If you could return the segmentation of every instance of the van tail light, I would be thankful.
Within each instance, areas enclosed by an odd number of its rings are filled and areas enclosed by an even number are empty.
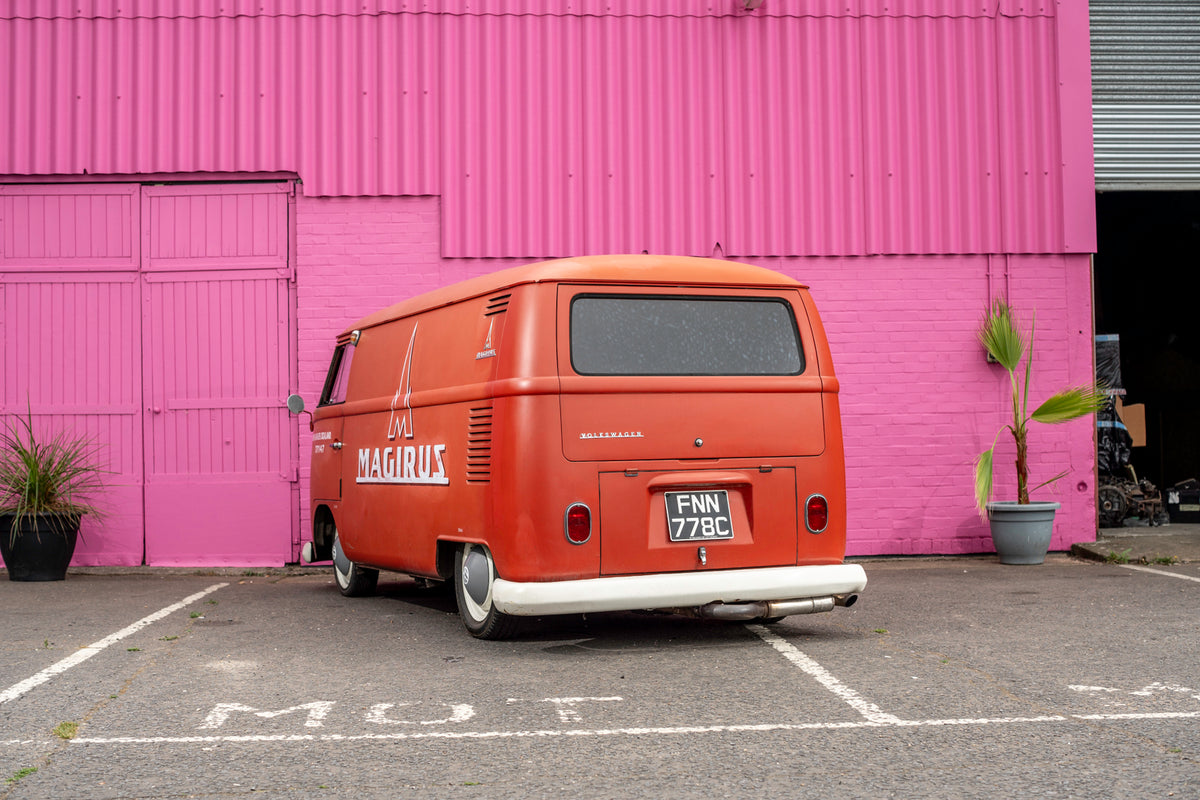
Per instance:
[[[591,511],[587,505],[580,503],[576,503],[569,506],[566,511],[564,521],[566,539],[573,544],[582,545],[590,539],[591,533]]]
[[[807,499],[805,507],[805,519],[808,530],[814,534],[823,532],[828,527],[829,513],[828,501],[822,495],[814,494]]]

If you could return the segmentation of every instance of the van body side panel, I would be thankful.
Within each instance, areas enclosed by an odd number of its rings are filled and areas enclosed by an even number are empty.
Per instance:
[[[560,416],[561,366],[557,345],[557,283],[522,285],[514,293],[506,342],[505,379],[496,385],[497,424],[493,436],[493,476],[488,491],[492,500],[491,517],[486,535],[500,577],[514,581],[539,581],[592,578],[599,575],[600,541],[598,534],[599,497],[594,464],[572,464],[563,460]],[[575,501],[587,504],[593,513],[593,537],[581,546],[568,543],[564,531],[564,513]]]
[[[804,308],[804,315],[796,315],[803,331],[806,325],[808,336],[806,340],[806,348],[811,341],[812,353],[817,363],[817,373],[826,380],[826,389],[831,383],[835,386],[830,391],[837,392],[835,374],[831,352],[827,336],[820,317],[808,289],[803,289],[798,292],[800,301]]]
[[[436,542],[440,536],[482,541],[490,514],[487,479],[468,481],[468,469],[480,469],[480,423],[492,426],[490,387],[496,377],[507,314],[488,308],[489,298],[478,298],[362,330],[352,370],[344,429],[343,502],[337,523],[347,557],[364,565],[428,576],[436,576]]]
[[[311,498],[315,501],[337,501],[341,499],[342,477],[342,467],[344,448],[344,418],[338,412],[322,413],[319,409],[314,419],[311,460]]]
[[[421,440],[410,445],[387,440],[379,431],[388,414],[364,415],[348,419],[346,429],[347,449],[358,455],[356,464],[346,463],[345,493],[341,513],[337,519],[347,557],[364,565],[431,577],[436,576],[436,542],[439,535],[483,530],[487,516],[485,487],[465,484],[468,404],[414,410],[414,417],[420,420]],[[443,476],[457,485],[438,482]]]
[[[829,507],[829,520],[827,529],[817,537],[807,534],[802,527],[800,555],[802,563],[842,563],[845,555],[848,518],[848,510],[843,439],[838,394],[828,390],[823,396],[823,414],[828,446],[820,461],[819,476],[815,475],[809,492],[819,492],[827,499]],[[809,495],[800,496],[800,503],[804,502]],[[836,383],[836,379],[830,378],[830,383]]]
[[[600,574],[599,500],[595,464],[572,464],[562,459],[557,395],[525,395],[496,401],[507,423],[497,436],[497,451],[502,454],[490,490],[493,501],[493,519],[487,537],[499,576],[511,581],[538,581],[592,578]],[[564,513],[572,503],[584,503],[593,511],[593,537],[582,545],[571,544],[564,533]]]

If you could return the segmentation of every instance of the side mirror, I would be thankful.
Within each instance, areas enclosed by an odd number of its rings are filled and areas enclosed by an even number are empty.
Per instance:
[[[305,403],[302,397],[297,394],[292,394],[287,398],[286,405],[291,414],[299,414],[303,413],[309,415],[309,426],[311,431],[314,426],[312,414],[305,409]]]

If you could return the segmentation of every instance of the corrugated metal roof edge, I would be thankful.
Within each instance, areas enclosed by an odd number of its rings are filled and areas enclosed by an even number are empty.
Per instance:
[[[188,13],[179,10],[156,8],[148,12],[142,9],[85,12],[79,8],[74,11],[13,10],[12,6],[0,11],[0,21],[103,20],[176,20],[263,18],[314,18],[367,17],[402,15],[416,16],[423,15],[459,17],[656,18],[694,19],[739,17],[758,18],[950,19],[1009,18],[1052,18],[1056,15],[1050,10],[1013,11],[1000,9],[961,10],[953,12],[907,13],[898,11],[877,12],[848,9],[839,12],[825,11],[756,10],[748,11],[733,8],[700,12],[618,10],[605,12],[536,10],[522,11],[419,9],[408,8],[408,2],[371,9],[341,9],[314,11],[291,10],[287,11],[247,11],[236,9]]]
[[[403,301],[364,317],[343,331],[342,336],[417,313],[442,307],[461,300],[480,297],[526,284],[559,281],[574,283],[590,282],[635,285],[665,285],[809,288],[795,279],[766,268],[735,261],[687,256],[615,254],[548,260],[509,268],[434,290]]]

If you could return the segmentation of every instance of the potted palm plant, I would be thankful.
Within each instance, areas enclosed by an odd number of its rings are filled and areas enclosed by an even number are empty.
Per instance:
[[[82,515],[97,512],[90,499],[102,488],[97,446],[92,439],[62,431],[45,439],[38,439],[30,411],[26,416],[9,419],[0,430],[0,551],[11,581],[46,581],[63,579],[75,548]]]
[[[1031,422],[1057,424],[1095,413],[1104,401],[1103,389],[1097,383],[1058,391],[1032,411],[1028,411],[1030,380],[1033,357],[1033,328],[1031,324],[1028,340],[1019,328],[1012,308],[1005,300],[996,298],[984,315],[978,335],[988,354],[1008,372],[1012,390],[1012,422],[1003,426],[994,437],[992,447],[980,454],[975,463],[975,495],[978,509],[989,518],[993,541],[1001,562],[1007,564],[1039,564],[1043,562],[1050,543],[1055,513],[1060,506],[1058,502],[1031,502],[1028,469],[1028,431]],[[1013,501],[992,501],[993,463],[997,440],[1005,429],[1011,432],[1016,448],[1017,499]],[[1036,489],[1063,478],[1064,472],[1032,487]],[[1017,376],[1023,361],[1023,379]]]

